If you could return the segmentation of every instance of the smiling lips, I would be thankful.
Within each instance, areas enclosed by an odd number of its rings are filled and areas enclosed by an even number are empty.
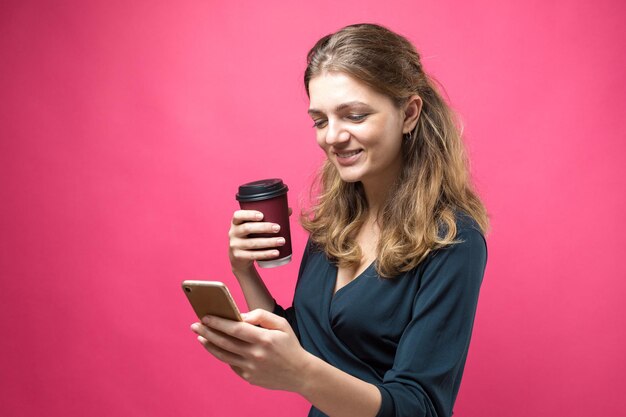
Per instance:
[[[358,150],[338,152],[334,152],[335,156],[336,154],[337,162],[341,165],[346,166],[354,164],[358,159],[363,150],[359,148]]]

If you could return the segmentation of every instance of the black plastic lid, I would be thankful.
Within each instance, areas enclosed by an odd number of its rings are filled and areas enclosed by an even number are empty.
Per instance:
[[[272,198],[280,196],[287,193],[288,187],[283,183],[282,179],[274,178],[276,179],[266,179],[252,182],[239,186],[239,191],[236,196],[236,199],[241,202],[266,200]]]

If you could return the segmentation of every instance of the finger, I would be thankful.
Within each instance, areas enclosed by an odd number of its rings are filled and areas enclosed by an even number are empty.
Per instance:
[[[238,355],[223,349],[213,344],[206,339],[201,336],[198,336],[198,340],[203,346],[207,351],[219,360],[228,364],[232,367],[237,367],[238,369],[245,364],[245,359]]]
[[[214,316],[205,316],[202,320],[203,324],[210,329],[212,329],[238,340],[252,344],[256,343],[263,338],[263,329],[247,323],[230,320]]]
[[[245,260],[253,261],[264,260],[268,260],[273,259],[279,256],[279,251],[274,249],[264,250],[249,250],[233,249],[233,256],[238,259]]]
[[[268,222],[245,222],[238,225],[234,225],[232,229],[233,235],[242,237],[255,234],[274,234],[279,232],[281,228],[279,224]]]
[[[256,326],[260,326],[265,329],[276,330],[281,330],[285,331],[290,327],[287,321],[282,317],[263,309],[255,309],[244,315],[242,317],[245,323],[248,323]]]
[[[199,323],[193,325],[194,332],[205,339],[212,344],[222,349],[244,357],[252,346],[250,344],[242,340],[231,336],[214,328],[210,328]]]
[[[239,245],[239,249],[252,250],[271,248],[283,246],[285,243],[285,239],[282,237],[277,237],[273,238],[255,238],[241,239],[233,243]]]
[[[231,368],[238,376],[247,381],[250,382],[250,380],[251,374],[242,367],[235,366],[231,366]]]
[[[234,213],[232,221],[233,224],[238,225],[247,222],[252,222],[259,221],[263,219],[263,213],[256,210],[239,210]]]
[[[241,377],[242,377],[244,371],[243,370],[241,367],[234,365],[230,365],[231,369],[238,375]]]

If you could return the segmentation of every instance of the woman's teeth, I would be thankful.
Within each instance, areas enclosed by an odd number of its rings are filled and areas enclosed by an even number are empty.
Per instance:
[[[336,155],[340,158],[347,158],[355,155],[362,151],[360,150],[356,150],[354,151],[343,153],[337,153]]]

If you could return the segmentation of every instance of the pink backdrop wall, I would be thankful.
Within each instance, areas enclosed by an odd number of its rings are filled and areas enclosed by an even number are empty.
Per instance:
[[[622,260],[625,251],[626,159],[625,3],[618,0],[572,1],[320,1],[316,2],[118,1],[2,1],[0,20],[0,416],[46,416],[304,415],[309,406],[296,395],[251,387],[203,351],[188,328],[194,317],[178,285],[185,278],[225,280],[241,307],[244,301],[230,274],[226,253],[228,222],[236,204],[233,196],[240,181],[280,176],[291,186],[291,203],[296,211],[322,155],[315,143],[301,81],[306,51],[318,37],[347,24],[366,20],[384,24],[412,39],[423,53],[425,67],[445,85],[454,106],[463,115],[474,177],[492,216],[488,263],[468,363],[456,408],[455,416],[583,416],[623,414],[626,365],[626,268]],[[289,305],[305,235],[294,221],[295,263],[265,273],[266,281],[280,302]]]

